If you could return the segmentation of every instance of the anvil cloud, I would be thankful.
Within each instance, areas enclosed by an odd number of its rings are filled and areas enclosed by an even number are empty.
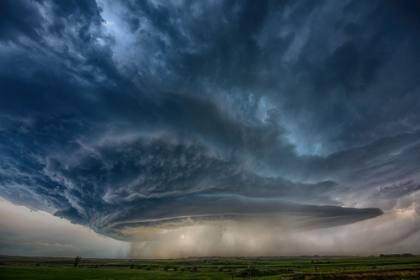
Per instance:
[[[340,236],[347,229],[367,228],[364,239],[396,222],[401,224],[396,233],[388,234],[377,247],[395,251],[401,246],[420,252],[419,244],[413,241],[420,231],[420,73],[420,6],[416,1],[112,1],[4,0],[0,5],[0,196],[12,203],[47,212],[116,239],[140,242],[133,246],[133,256],[174,256],[219,254],[232,255],[330,253],[367,253],[355,248],[355,239],[347,239],[349,246],[325,243],[320,236]],[[189,245],[181,242],[169,247],[168,242],[184,236],[190,232]],[[297,250],[272,244],[297,243],[302,242]],[[266,232],[265,240],[255,241],[260,228]],[[166,232],[156,243],[156,232]],[[197,246],[203,240],[212,245]],[[325,247],[314,246],[317,240]]]

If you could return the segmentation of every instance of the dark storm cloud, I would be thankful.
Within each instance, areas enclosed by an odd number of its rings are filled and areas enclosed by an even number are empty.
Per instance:
[[[129,62],[149,65],[144,69],[138,69],[142,76],[156,81],[155,86],[200,95],[208,95],[221,104],[230,103],[236,106],[229,106],[229,113],[252,122],[259,97],[266,96],[274,108],[281,109],[284,125],[300,138],[295,142],[305,153],[316,151],[315,142],[322,142],[321,153],[326,153],[353,146],[364,145],[379,138],[417,129],[419,115],[414,113],[408,118],[406,110],[413,112],[418,103],[416,91],[418,86],[414,75],[419,72],[417,51],[419,42],[416,30],[419,23],[415,4],[403,4],[374,1],[368,4],[359,1],[321,2],[316,5],[302,2],[288,3],[246,2],[242,3],[225,1],[220,4],[164,5],[153,3],[121,6],[119,11],[123,18],[135,18],[143,24],[131,34],[139,48],[124,55],[136,59]],[[395,83],[393,69],[400,69],[404,74]],[[394,106],[394,98],[398,99],[399,106]],[[253,15],[250,11],[257,12],[258,16]],[[120,6],[111,4],[113,9]],[[388,22],[396,23],[389,27]]]
[[[0,12],[0,88],[2,101],[0,105],[0,195],[15,203],[52,212],[73,222],[89,226],[102,233],[119,236],[119,230],[125,226],[188,217],[218,217],[276,213],[294,213],[311,217],[326,227],[351,223],[380,215],[380,209],[356,209],[339,207],[358,205],[380,207],[383,200],[395,202],[418,191],[419,149],[419,65],[416,6],[395,3],[351,1],[293,2],[266,1],[178,2],[140,1],[2,1]],[[407,208],[415,202],[408,200],[404,204]],[[396,22],[390,29],[387,22]]]
[[[30,2],[20,1],[3,1],[0,5],[0,40],[5,41],[14,40],[21,35],[29,37],[36,40],[40,39],[37,29],[41,28],[42,18],[40,14],[38,9]],[[28,15],[23,17],[22,14]]]
[[[326,203],[337,204],[329,199],[329,194],[334,192],[337,186],[332,182],[323,182],[316,184],[295,183],[279,178],[265,178],[254,174],[244,169],[238,162],[204,146],[198,139],[179,142],[176,137],[167,133],[153,136],[142,136],[117,130],[115,134],[109,133],[106,138],[92,140],[82,136],[75,140],[75,135],[86,134],[86,129],[94,134],[94,128],[87,123],[78,122],[68,116],[53,116],[49,118],[38,117],[28,123],[4,118],[1,139],[9,140],[0,147],[4,157],[2,163],[2,186],[15,186],[2,188],[2,196],[35,208],[52,207],[59,210],[55,214],[75,222],[91,226],[100,231],[109,223],[120,224],[134,219],[143,220],[182,216],[212,215],[235,212],[249,214],[260,212],[271,212],[288,210],[281,202],[268,202],[273,199],[291,202]],[[335,215],[337,208],[326,208],[331,215]],[[303,195],[310,195],[308,199],[302,198]]]
[[[101,232],[110,234],[113,229],[109,225],[131,224],[133,220],[144,220],[206,215],[215,216],[232,213],[239,214],[249,214],[284,212],[295,212],[305,215],[329,215],[336,225],[375,216],[381,213],[378,209],[350,212],[349,220],[342,218],[340,207],[302,206],[291,203],[321,203],[338,204],[330,199],[329,195],[337,191],[337,184],[330,182],[311,184],[294,183],[280,178],[265,178],[251,173],[241,167],[239,163],[205,147],[198,141],[184,141],[180,144],[172,135],[166,134],[149,137],[139,137],[138,135],[110,134],[105,138],[92,141],[84,137],[72,140],[63,145],[69,137],[68,132],[75,133],[86,131],[88,124],[75,122],[72,118],[55,116],[48,119],[43,118],[27,123],[8,120],[10,127],[3,127],[1,139],[10,139],[1,147],[4,157],[2,167],[2,186],[14,186],[14,188],[2,188],[2,196],[38,209],[49,206],[58,209],[55,215],[89,226]],[[41,145],[47,135],[49,144]],[[22,155],[22,151],[32,152]]]
[[[333,154],[325,158],[315,158],[309,165],[306,171],[311,174],[306,176],[314,178],[319,178],[337,181],[346,186],[340,190],[343,196],[348,195],[350,200],[360,196],[370,201],[371,204],[380,206],[384,209],[391,209],[398,205],[402,208],[413,206],[419,208],[416,197],[408,198],[413,194],[418,193],[420,183],[418,175],[420,168],[419,157],[420,159],[420,134],[417,132],[410,134],[401,134],[397,136],[383,138],[363,147],[350,149]]]

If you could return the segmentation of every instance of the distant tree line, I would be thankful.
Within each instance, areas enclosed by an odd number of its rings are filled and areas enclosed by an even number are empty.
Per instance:
[[[401,254],[380,254],[379,257],[410,257],[414,256],[413,254],[409,253],[403,253]]]

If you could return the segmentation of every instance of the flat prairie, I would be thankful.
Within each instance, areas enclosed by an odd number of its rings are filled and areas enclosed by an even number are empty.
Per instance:
[[[196,258],[157,260],[141,259],[104,259],[82,258],[76,267],[74,258],[20,257],[1,256],[0,261],[0,279],[112,279],[219,279],[288,279],[292,280],[299,279],[305,280],[330,279],[420,279],[420,256],[402,257],[294,257],[229,258]]]

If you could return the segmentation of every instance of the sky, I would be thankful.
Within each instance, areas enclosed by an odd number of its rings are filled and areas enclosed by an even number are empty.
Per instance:
[[[74,0],[2,0],[0,8],[0,255],[12,255],[162,258],[197,256],[358,255],[407,252],[420,254],[420,49],[420,5],[418,1],[309,0],[301,1],[222,1],[152,0],[148,1]]]

